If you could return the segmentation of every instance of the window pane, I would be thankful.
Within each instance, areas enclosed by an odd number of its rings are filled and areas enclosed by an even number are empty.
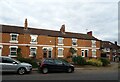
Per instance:
[[[58,55],[61,56],[63,56],[63,49],[59,49],[58,51]]]
[[[31,48],[30,51],[30,55],[32,55],[36,54],[36,48]]]
[[[10,55],[16,55],[17,53],[17,48],[11,48],[10,51]]]
[[[17,35],[12,35],[11,38],[12,36],[12,40],[17,40]]]

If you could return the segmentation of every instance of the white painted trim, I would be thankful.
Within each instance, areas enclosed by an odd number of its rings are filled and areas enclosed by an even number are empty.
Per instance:
[[[73,38],[72,39],[72,40],[76,40],[77,41],[79,39]]]
[[[60,49],[64,50],[64,48],[58,48],[58,51]]]
[[[83,50],[88,50],[89,52],[89,49],[80,49]]]
[[[9,48],[18,48],[18,46],[9,46]]]
[[[56,45],[58,46],[52,45],[44,45],[36,44],[38,45],[34,44],[36,45],[32,44],[17,44],[11,43],[13,44],[9,43],[0,43],[0,45],[4,45],[15,46],[27,46],[40,47],[56,47],[69,48],[74,47],[72,46],[62,46]],[[76,48],[85,49],[101,49],[97,47],[96,48],[90,47],[78,47],[80,46],[76,47]]]
[[[71,45],[77,47],[79,45],[73,45],[73,44]]]
[[[39,42],[30,42],[30,44],[37,44]]]
[[[60,56],[58,54],[58,57],[64,57],[64,55]]]
[[[63,46],[65,44],[59,44],[58,42],[58,45],[62,45]]]
[[[7,56],[12,57],[17,57],[17,54],[16,56],[10,55]]]
[[[15,35],[19,36],[19,34],[15,33],[10,33],[10,35]]]
[[[58,39],[65,39],[62,37],[58,37]]]
[[[39,49],[36,47],[29,47],[31,48],[29,49],[34,48]]]
[[[44,47],[41,49],[44,49],[45,48],[49,50],[50,48],[52,52],[53,48],[54,47]]]
[[[3,45],[0,45],[1,48],[3,48]]]
[[[31,35],[33,34],[29,35],[32,37],[33,36],[38,37],[38,35]]]
[[[16,41],[11,40],[11,41],[8,42],[13,43],[18,43],[17,39]]]

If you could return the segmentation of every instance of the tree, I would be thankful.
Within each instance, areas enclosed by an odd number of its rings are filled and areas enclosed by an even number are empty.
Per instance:
[[[74,54],[78,51],[76,50],[75,49],[71,47],[69,50],[69,51],[72,55],[73,57],[73,53]]]
[[[20,58],[22,57],[21,48],[18,48],[17,51],[17,57]]]

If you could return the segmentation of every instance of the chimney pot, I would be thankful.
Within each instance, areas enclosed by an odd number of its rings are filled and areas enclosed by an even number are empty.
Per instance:
[[[60,32],[65,33],[65,25],[64,23],[61,27]]]
[[[117,41],[115,41],[115,45],[117,45]]]
[[[90,31],[86,33],[89,35],[92,36],[92,31]]]
[[[28,26],[27,18],[26,17],[24,25],[24,29],[27,30]]]

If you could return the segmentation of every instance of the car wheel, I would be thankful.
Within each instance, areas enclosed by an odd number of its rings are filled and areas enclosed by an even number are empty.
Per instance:
[[[18,70],[18,74],[21,75],[25,74],[26,72],[25,68],[19,68]]]
[[[42,71],[42,73],[46,74],[47,72],[48,74],[48,68],[43,68]]]
[[[72,68],[68,68],[67,71],[69,73],[73,72]]]

